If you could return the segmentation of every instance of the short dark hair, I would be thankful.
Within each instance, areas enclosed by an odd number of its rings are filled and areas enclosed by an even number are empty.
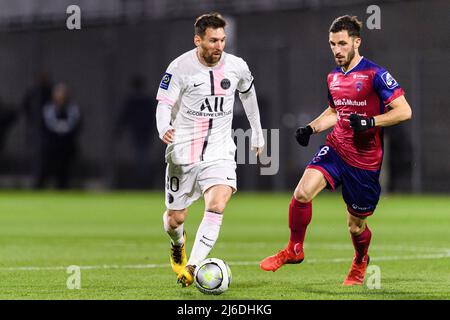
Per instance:
[[[210,13],[204,14],[198,17],[197,18],[194,25],[194,29],[195,35],[198,35],[202,37],[204,36],[207,28],[212,28],[214,29],[223,28],[226,26],[226,22],[220,14],[216,12],[212,12]]]
[[[344,15],[337,18],[333,21],[328,32],[335,33],[339,32],[343,30],[347,30],[347,31],[350,37],[351,36],[360,37],[360,31],[362,26],[362,22],[358,20],[357,16]]]

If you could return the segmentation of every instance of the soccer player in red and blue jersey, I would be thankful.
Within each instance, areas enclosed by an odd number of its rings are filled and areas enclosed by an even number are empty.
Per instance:
[[[322,132],[332,127],[332,132],[328,134],[326,141],[308,165],[294,192],[289,208],[289,217],[290,239],[287,247],[272,256],[265,258],[259,266],[266,271],[275,271],[285,264],[298,264],[304,260],[303,246],[306,230],[312,216],[312,201],[319,192],[325,188],[333,190],[342,185],[342,195],[347,207],[347,221],[355,252],[351,267],[343,285],[359,285],[363,284],[367,266],[369,262],[368,250],[371,238],[371,231],[367,224],[367,218],[374,213],[380,194],[379,178],[383,154],[383,127],[394,125],[411,118],[412,111],[404,96],[403,90],[389,72],[359,54],[359,49],[361,42],[360,31],[362,24],[357,18],[346,15],[335,19],[329,29],[329,42],[337,67],[327,76],[329,105],[322,114],[306,126],[296,129],[296,139],[300,145],[307,146],[311,135]]]

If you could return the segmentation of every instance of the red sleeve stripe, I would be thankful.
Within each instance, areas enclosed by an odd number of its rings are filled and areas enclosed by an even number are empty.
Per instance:
[[[405,92],[404,91],[402,88],[397,88],[393,93],[388,99],[384,101],[384,104],[387,105],[391,103],[394,100],[403,95],[404,95]]]

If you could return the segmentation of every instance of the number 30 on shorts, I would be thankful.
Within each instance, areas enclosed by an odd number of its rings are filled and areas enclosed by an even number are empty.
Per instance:
[[[173,192],[177,192],[179,189],[179,179],[177,177],[173,176],[174,177],[167,177],[166,186],[167,189],[172,191]]]

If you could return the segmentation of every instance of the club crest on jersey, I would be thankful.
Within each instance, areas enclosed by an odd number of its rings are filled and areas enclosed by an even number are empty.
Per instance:
[[[172,76],[172,74],[166,72],[163,76],[163,77],[160,84],[160,88],[167,90],[169,86]]]
[[[226,90],[226,89],[230,88],[231,84],[230,80],[226,78],[224,78],[221,82],[220,84],[222,88],[222,89]]]
[[[359,92],[362,90],[363,86],[362,82],[359,81],[355,83],[356,90]]]
[[[389,72],[385,71],[381,76],[381,77],[383,81],[387,87],[387,88],[392,89],[398,86],[398,84],[396,80],[391,76]]]

